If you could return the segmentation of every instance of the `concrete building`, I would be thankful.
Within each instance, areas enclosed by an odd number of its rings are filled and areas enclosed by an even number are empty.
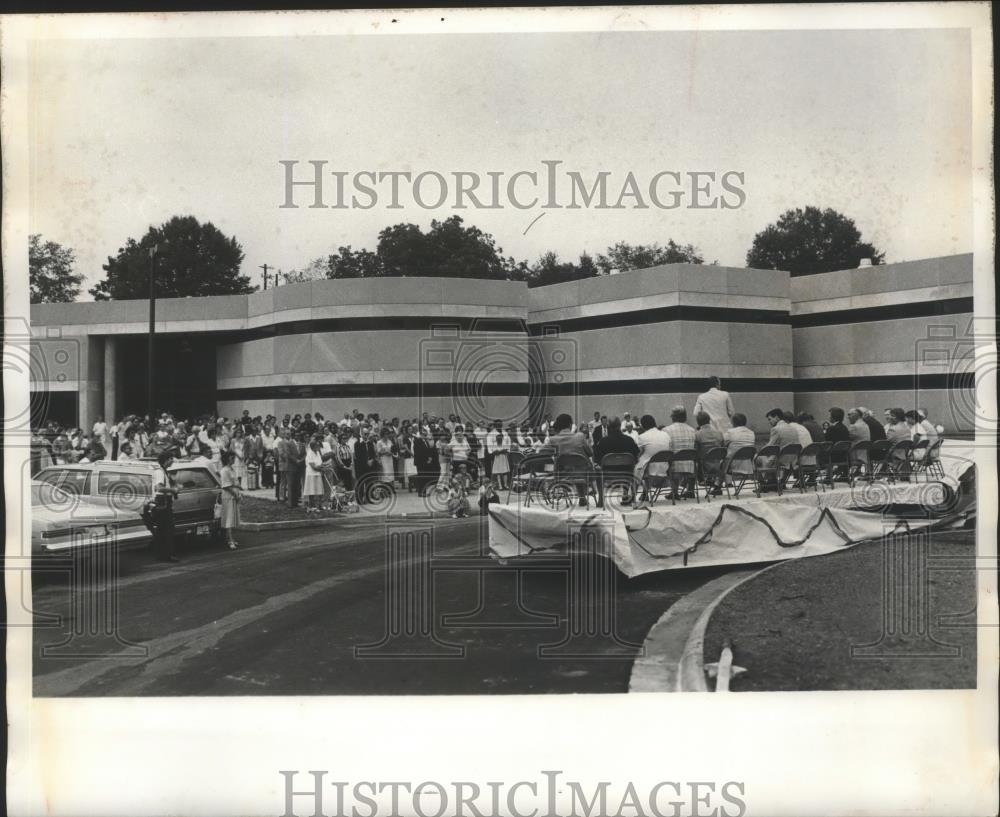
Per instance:
[[[522,283],[435,278],[367,279],[300,283],[246,295],[157,300],[156,324],[156,407],[185,417],[218,411],[221,415],[319,412],[331,419],[353,409],[409,418],[418,412],[509,419],[565,410],[587,419],[595,412],[649,414],[666,423],[669,407],[680,402],[690,410],[708,375],[718,375],[753,425],[762,430],[764,413],[773,406],[807,409],[823,420],[829,406],[927,407],[933,419],[956,431],[971,431],[971,368],[954,362],[969,345],[973,307],[971,254],[795,277],[781,271],[675,264],[533,289]],[[48,417],[88,427],[97,418],[146,413],[147,300],[33,305],[33,404]]]

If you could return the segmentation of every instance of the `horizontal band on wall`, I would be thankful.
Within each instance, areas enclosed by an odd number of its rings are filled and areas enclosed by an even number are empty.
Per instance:
[[[240,401],[278,399],[458,397],[462,396],[491,397],[506,397],[594,395],[701,393],[705,388],[706,378],[670,378],[662,379],[607,381],[549,384],[540,384],[530,390],[527,383],[493,383],[478,384],[473,388],[466,384],[444,383],[414,383],[340,384],[243,388],[216,391],[217,400]],[[957,390],[974,388],[974,374],[967,372],[958,374],[884,376],[799,380],[792,378],[731,378],[722,383],[726,389],[735,393],[790,393],[922,390]]]
[[[787,311],[679,305],[659,308],[611,313],[578,318],[542,321],[538,323],[529,323],[529,331],[532,336],[544,335],[547,329],[557,329],[560,333],[584,331],[678,321],[771,324],[788,325],[791,321]]]
[[[678,321],[724,323],[784,325],[800,328],[968,313],[973,311],[973,298],[951,299],[797,315],[779,310],[742,309],[733,307],[675,306],[597,315],[586,317],[530,323],[515,319],[457,316],[395,316],[320,319],[285,322],[234,333],[224,339],[226,343],[243,342],[270,337],[319,333],[392,331],[396,330],[425,331],[430,338],[438,328],[453,327],[463,333],[475,332],[541,336],[552,330],[564,333],[626,327]]]
[[[274,324],[239,333],[238,341],[277,336],[319,333],[384,331],[393,330],[427,331],[429,338],[437,327],[456,328],[462,332],[507,333],[526,334],[526,325],[522,320],[484,317],[450,316],[380,316],[378,317],[338,318],[295,321]]]
[[[920,302],[895,304],[873,307],[804,314],[791,316],[791,324],[793,328],[801,328],[859,323],[870,323],[901,319],[949,315],[973,312],[974,302],[972,297]]]

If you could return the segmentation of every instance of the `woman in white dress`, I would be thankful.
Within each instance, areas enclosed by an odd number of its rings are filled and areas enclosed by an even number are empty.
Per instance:
[[[245,433],[242,425],[237,424],[235,428],[229,444],[229,449],[233,456],[232,465],[233,471],[238,484],[244,489],[247,485],[246,452],[246,442]]]
[[[324,492],[323,475],[323,460],[321,443],[319,439],[314,438],[310,443],[307,449],[305,461],[305,474],[302,495],[305,501],[307,513],[319,513]]]
[[[390,436],[390,431],[388,427],[384,426],[381,430],[379,439],[376,443],[375,449],[380,468],[380,477],[382,481],[392,485],[395,479],[394,468],[393,454],[395,446]]]
[[[492,457],[492,477],[500,489],[505,489],[509,487],[509,478],[510,468],[507,454],[511,449],[511,438],[502,428],[501,423],[497,421],[493,430],[489,431],[486,441],[487,451]]]
[[[417,471],[414,455],[414,443],[410,426],[405,426],[399,438],[398,443],[399,455],[402,461],[402,465],[403,487],[410,491],[414,488]]]
[[[438,489],[449,490],[452,473],[452,448],[447,431],[440,431],[435,445],[437,450],[440,469],[437,485]]]
[[[464,431],[460,426],[456,426],[450,445],[451,449],[451,460],[454,469],[459,463],[468,465],[471,448]]]
[[[228,451],[221,454],[222,467],[219,474],[222,491],[222,502],[221,525],[224,531],[229,549],[234,551],[239,546],[234,537],[234,530],[240,525],[239,510],[239,504],[241,492],[232,467],[233,455]]]
[[[205,437],[199,441],[201,442],[202,455],[207,457],[213,469],[218,473],[221,466],[221,460],[222,446],[219,444],[214,427],[209,427],[205,433]]]

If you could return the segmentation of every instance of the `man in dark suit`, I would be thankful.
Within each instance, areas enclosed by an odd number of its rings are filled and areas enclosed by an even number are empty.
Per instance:
[[[440,471],[439,455],[433,443],[432,431],[428,430],[419,434],[414,441],[414,461],[418,474],[417,491],[421,496],[425,495],[427,487],[439,477]]]
[[[364,429],[359,432],[363,436],[355,443],[354,452],[355,473],[357,478],[356,492],[358,504],[366,504],[369,500],[369,493],[372,481],[371,475],[377,471],[378,465],[375,449],[374,434],[370,429]]]
[[[600,416],[599,421],[594,427],[592,431],[592,437],[594,445],[596,446],[609,434],[609,422],[607,416]],[[619,421],[619,432],[620,430],[620,419]]]
[[[851,441],[850,432],[844,422],[845,414],[844,409],[837,407],[829,408],[829,424],[825,431],[825,437],[826,441],[834,443]],[[831,455],[831,466],[836,466],[834,470],[839,472],[841,476],[846,479],[846,471],[848,463],[848,452],[836,452]],[[833,483],[833,475],[831,471],[831,477],[828,481],[828,485]]]
[[[602,460],[607,454],[618,453],[631,454],[638,462],[639,450],[637,443],[629,436],[622,433],[621,428],[621,420],[617,416],[608,423],[607,417],[601,417],[602,426],[598,426],[595,433],[604,429],[606,431],[596,443],[594,450],[594,461],[600,466]],[[610,470],[605,473],[629,478],[630,485],[633,480],[633,467],[626,467]],[[623,491],[622,502],[627,504],[631,502],[631,490]],[[603,496],[599,501],[603,506]]]
[[[297,507],[300,502],[305,474],[306,438],[305,433],[300,433],[290,443],[287,447],[288,470],[286,475],[288,480],[288,501],[291,508]]]
[[[857,409],[861,413],[863,422],[869,427],[870,433],[870,440],[873,442],[886,439],[885,427],[873,415],[870,409],[863,407]]]

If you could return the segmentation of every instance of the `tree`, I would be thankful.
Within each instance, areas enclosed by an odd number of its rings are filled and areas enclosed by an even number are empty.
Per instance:
[[[75,260],[73,249],[62,246],[55,241],[42,241],[41,234],[31,234],[29,238],[29,283],[31,303],[73,302],[80,293],[83,275],[73,271]]]
[[[785,270],[794,275],[825,272],[856,268],[862,258],[870,258],[873,265],[884,263],[884,254],[869,243],[861,241],[862,237],[853,220],[829,208],[823,210],[810,206],[803,209],[791,209],[782,214],[776,223],[769,225],[755,236],[751,248],[746,255],[747,267]]]
[[[492,236],[474,226],[464,227],[460,216],[453,216],[443,221],[432,221],[431,229],[427,236],[429,256],[434,269],[430,274],[452,278],[470,278],[496,280],[505,280],[509,271],[502,255],[503,249],[497,247]]]
[[[598,276],[600,272],[593,259],[589,254],[585,253],[581,255],[577,264],[569,262],[560,262],[558,255],[551,251],[542,254],[539,259],[529,270],[527,281],[530,288],[583,279]]]
[[[503,280],[507,279],[509,271],[517,265],[502,256],[503,248],[498,248],[492,236],[474,226],[464,227],[462,217],[453,216],[443,221],[433,220],[429,231],[425,234],[415,224],[398,224],[383,230],[379,235],[377,254],[381,267],[381,274],[388,277],[417,276]]]
[[[139,242],[129,238],[125,246],[102,267],[108,276],[90,291],[96,300],[148,298],[148,279],[150,267],[150,251],[155,247],[155,282],[157,297],[173,297],[238,294],[254,291],[248,276],[240,275],[240,268],[244,255],[241,245],[233,238],[227,237],[211,223],[200,224],[193,216],[176,216],[159,227],[151,227]]]
[[[665,247],[658,243],[633,245],[623,242],[619,242],[608,248],[606,255],[598,254],[596,264],[603,274],[608,274],[613,268],[621,272],[636,269],[642,269],[669,263],[684,263],[701,264],[705,261],[697,248],[690,244],[681,246],[670,239]]]
[[[328,277],[328,265],[329,263],[327,258],[320,257],[313,260],[303,267],[298,269],[294,269],[286,273],[279,271],[275,274],[275,281],[277,286],[282,280],[286,283],[294,283],[317,280],[323,280]]]
[[[348,245],[339,247],[338,252],[327,256],[325,277],[333,279],[382,277],[383,273],[382,263],[378,255],[366,249],[355,251]]]

